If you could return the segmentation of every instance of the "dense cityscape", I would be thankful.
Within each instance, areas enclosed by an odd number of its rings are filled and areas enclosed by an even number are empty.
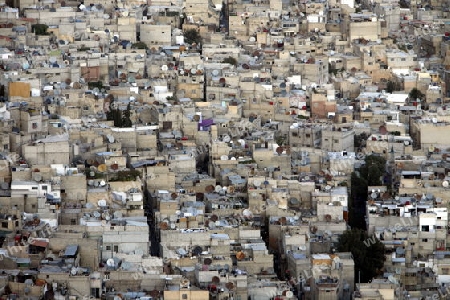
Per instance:
[[[129,300],[431,300],[450,299],[450,106],[450,0],[437,0],[139,0],[135,1],[5,0],[0,5],[0,300]]]

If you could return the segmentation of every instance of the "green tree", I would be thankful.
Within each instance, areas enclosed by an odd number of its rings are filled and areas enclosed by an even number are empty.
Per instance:
[[[355,278],[358,278],[359,274],[362,282],[367,282],[383,272],[383,268],[385,259],[385,246],[374,236],[369,236],[365,230],[358,229],[346,230],[340,237],[337,248],[338,252],[351,252],[355,263]]]
[[[382,185],[382,178],[386,170],[386,159],[383,157],[375,155],[370,155],[365,157],[365,164],[360,167],[358,171],[351,174],[351,194],[349,204],[349,225],[353,228],[365,229],[366,225],[364,217],[367,198],[368,196],[368,186],[378,186]]]
[[[421,91],[416,88],[414,88],[409,92],[408,96],[411,100],[415,100],[417,99],[424,100],[425,96]]]
[[[367,182],[367,186],[378,186],[382,185],[382,181],[381,176],[385,173],[386,169],[386,160],[384,157],[375,155],[370,155],[365,157],[365,163],[360,169],[360,177],[364,178]]]
[[[47,30],[49,27],[45,24],[35,24],[33,25],[32,26],[32,32],[33,32],[37,35],[49,35],[49,32],[48,34]]]
[[[233,65],[233,66],[237,66],[237,60],[233,57],[229,56],[229,57],[224,59],[221,63],[227,63]]]
[[[131,114],[131,106],[129,102],[126,109],[123,113],[122,116],[122,126],[120,127],[132,127]]]
[[[141,42],[137,42],[133,44],[132,44],[131,48],[134,49],[143,49],[147,50],[148,48],[148,47],[145,43],[140,41]]]
[[[195,43],[198,44],[202,42],[202,39],[197,29],[189,29],[185,31],[184,30],[183,36],[184,34],[185,43],[187,44],[191,44]]]
[[[389,80],[387,83],[386,90],[388,93],[393,93],[391,92],[395,91],[395,83],[393,81]]]
[[[106,113],[107,119],[109,121],[114,121],[114,126],[117,127],[123,127],[123,122],[122,111],[121,113],[120,109],[116,108],[115,102],[113,98],[110,98],[109,106]]]

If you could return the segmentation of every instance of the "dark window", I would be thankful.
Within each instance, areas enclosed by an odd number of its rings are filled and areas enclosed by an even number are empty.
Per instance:
[[[172,122],[170,121],[164,121],[163,124],[163,129],[166,130],[172,129]]]

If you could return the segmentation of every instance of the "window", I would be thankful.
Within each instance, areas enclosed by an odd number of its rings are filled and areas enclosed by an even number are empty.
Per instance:
[[[3,147],[4,150],[8,150],[9,149],[9,145],[7,144],[6,143]]]
[[[194,88],[191,92],[192,94],[196,94],[196,90]]]
[[[114,245],[113,248],[114,252],[118,252],[118,245]]]
[[[188,295],[186,294],[182,294],[182,299],[188,299]]]
[[[36,207],[35,203],[34,205],[33,203],[31,206],[32,209],[35,209]]]
[[[2,222],[2,228],[8,228],[8,222]]]
[[[450,268],[442,268],[442,275],[450,275]]]
[[[71,225],[76,225],[76,219],[71,219]]]
[[[32,128],[35,129],[37,129],[38,125],[37,127],[37,123],[33,122],[32,124]]]
[[[111,247],[109,244],[107,247],[106,245],[106,250],[109,251],[111,251]]]
[[[426,243],[427,241],[428,243],[428,239],[422,239],[422,242]]]
[[[406,58],[401,58],[401,61],[406,61]]]
[[[310,134],[308,133],[306,134],[305,135],[306,138],[310,138]]]
[[[37,187],[32,187],[32,190],[37,190],[39,188]]]
[[[85,105],[87,106],[83,106],[83,110],[85,110],[85,111],[89,110],[89,106]]]
[[[45,184],[43,187],[42,185],[42,190],[47,190],[47,186]]]

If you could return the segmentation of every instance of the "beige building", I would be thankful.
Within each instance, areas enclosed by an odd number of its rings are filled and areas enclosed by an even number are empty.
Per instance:
[[[172,41],[172,29],[170,25],[162,25],[144,24],[140,24],[140,40],[145,43],[146,43],[149,48],[156,47],[156,48],[164,46],[170,46]]]

